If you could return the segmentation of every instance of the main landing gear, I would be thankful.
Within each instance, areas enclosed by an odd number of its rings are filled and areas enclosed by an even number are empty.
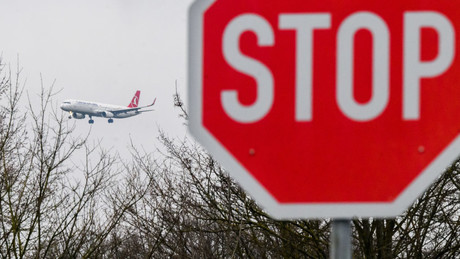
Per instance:
[[[94,122],[94,121],[91,116],[89,122],[88,120],[89,124],[93,124]],[[114,122],[112,118],[110,118],[109,120],[108,118],[108,123],[113,123]]]

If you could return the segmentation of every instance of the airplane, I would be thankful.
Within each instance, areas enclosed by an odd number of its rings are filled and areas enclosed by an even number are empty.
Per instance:
[[[139,107],[138,104],[141,91],[137,90],[131,102],[127,107],[123,106],[106,104],[99,103],[86,101],[76,100],[66,100],[61,103],[60,108],[65,111],[69,112],[69,119],[73,118],[76,119],[84,119],[87,114],[89,117],[89,125],[94,123],[93,117],[101,117],[108,118],[108,123],[113,123],[113,119],[116,118],[117,119],[126,118],[138,115],[144,112],[152,111],[154,110],[140,110],[155,105],[156,97],[152,104],[144,106]]]

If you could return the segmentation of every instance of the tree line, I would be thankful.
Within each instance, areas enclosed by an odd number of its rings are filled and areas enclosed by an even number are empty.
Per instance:
[[[281,221],[274,220],[262,209],[232,180],[216,160],[191,139],[179,139],[168,136],[168,132],[160,132],[155,150],[145,150],[132,145],[130,158],[123,158],[97,144],[89,143],[88,136],[75,135],[75,126],[53,103],[54,93],[53,86],[43,87],[37,102],[29,101],[29,107],[22,107],[25,86],[18,71],[13,73],[2,64],[0,76],[0,258],[329,258],[330,219]],[[353,219],[353,258],[460,258],[460,161],[455,161],[443,174],[403,215],[394,219]],[[187,124],[187,112],[177,91],[172,101]]]

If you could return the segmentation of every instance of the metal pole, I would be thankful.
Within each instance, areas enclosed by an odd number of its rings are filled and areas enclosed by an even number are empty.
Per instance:
[[[330,259],[351,259],[352,257],[351,233],[351,219],[333,219],[331,229],[331,235]]]

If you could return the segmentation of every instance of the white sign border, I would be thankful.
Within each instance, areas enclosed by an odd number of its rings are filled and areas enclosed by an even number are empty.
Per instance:
[[[205,12],[216,0],[196,0],[191,6],[189,11],[188,46],[188,76],[189,132],[216,158],[229,173],[255,200],[261,206],[272,216],[278,219],[304,219],[327,218],[354,218],[359,217],[392,218],[402,214],[444,171],[460,154],[460,134],[449,144],[433,162],[426,167],[423,171],[393,202],[385,203],[315,203],[281,204],[250,174],[202,124],[202,95],[203,91],[202,84],[203,30],[203,16]]]

